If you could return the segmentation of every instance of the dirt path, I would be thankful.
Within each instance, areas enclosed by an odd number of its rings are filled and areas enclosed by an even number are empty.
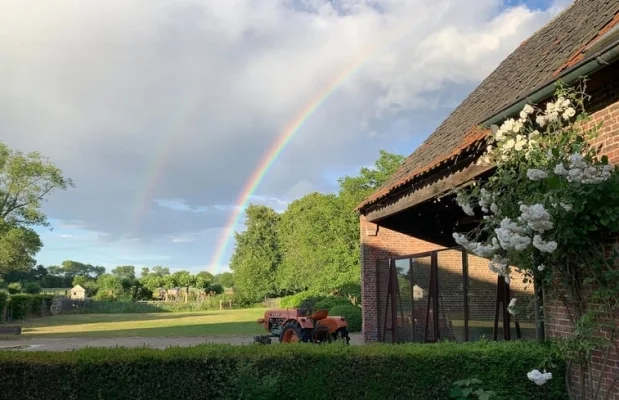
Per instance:
[[[253,337],[240,337],[127,337],[105,338],[28,338],[12,340],[0,340],[0,350],[43,351],[65,351],[88,347],[148,347],[161,349],[173,346],[193,346],[206,343],[217,343],[237,345],[245,345],[253,343]],[[362,341],[361,335],[357,333],[350,334],[352,345],[360,345]],[[273,340],[272,344],[278,344],[277,340]]]

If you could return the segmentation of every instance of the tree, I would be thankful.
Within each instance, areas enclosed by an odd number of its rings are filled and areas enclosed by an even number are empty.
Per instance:
[[[338,180],[340,186],[339,195],[351,211],[366,198],[383,185],[395,172],[403,162],[405,158],[404,156],[380,150],[379,154],[379,158],[375,163],[373,168],[362,167],[357,176],[346,176],[339,179]]]
[[[214,282],[222,285],[223,287],[228,288],[233,288],[234,286],[234,274],[230,272],[225,272],[220,274],[219,274],[214,277]]]
[[[142,268],[142,272],[140,282],[144,287],[149,289],[153,293],[156,289],[166,287],[166,276],[170,276],[170,272],[168,267],[156,266],[150,270],[147,268]]]
[[[234,272],[236,293],[243,299],[250,301],[257,301],[269,295],[278,294],[278,288],[276,281],[277,270],[281,259],[277,232],[281,216],[271,208],[261,205],[249,205],[246,211],[245,231],[241,233],[235,233],[236,241],[236,246],[230,262],[230,269]]]
[[[123,295],[124,291],[121,281],[118,275],[106,273],[98,277],[96,281],[98,289],[97,297],[102,299],[111,298],[115,298]]]
[[[118,279],[122,288],[122,297],[127,298],[135,299],[140,285],[140,282],[136,279],[134,266],[129,265],[127,266],[119,266],[115,268],[111,271],[114,276],[118,277]]]
[[[12,270],[23,270],[33,267],[35,262],[34,257],[42,246],[39,236],[32,228],[38,226],[49,226],[46,216],[41,210],[41,205],[48,195],[59,189],[64,190],[74,186],[72,181],[64,177],[61,170],[37,152],[27,154],[9,149],[5,144],[0,143],[0,206],[0,275]]]
[[[215,278],[211,273],[204,271],[202,271],[197,274],[196,275],[195,279],[196,283],[195,284],[196,288],[204,290],[208,290],[211,285],[214,282]]]
[[[291,203],[281,219],[279,234],[282,256],[282,261],[278,275],[280,286],[292,291],[301,291],[307,289],[329,290],[353,279],[359,280],[359,273],[355,266],[355,260],[359,255],[350,253],[339,217],[342,211],[340,199],[335,195],[329,194],[312,193]]]
[[[184,302],[187,303],[188,299],[189,292],[191,287],[195,286],[196,281],[196,277],[192,275],[187,271],[178,271],[173,274],[174,279],[180,286],[185,288],[184,298]]]

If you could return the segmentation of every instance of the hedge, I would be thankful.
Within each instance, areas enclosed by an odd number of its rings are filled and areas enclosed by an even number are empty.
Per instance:
[[[326,309],[330,311],[337,306],[344,305],[348,305],[353,306],[352,302],[348,298],[340,296],[329,296],[315,303],[315,309]]]
[[[43,316],[49,313],[53,300],[53,295],[44,295],[36,294],[38,295],[24,294],[14,294],[9,296],[7,306],[9,316],[14,320],[23,319],[29,317]]]
[[[3,322],[4,312],[8,300],[8,296],[9,297],[7,293],[0,291],[0,322]]]
[[[125,400],[180,399],[187,400],[210,399],[274,399],[293,398],[334,400],[339,399],[449,399],[448,393],[453,382],[460,379],[477,378],[483,380],[483,390],[493,390],[509,399],[520,400],[531,399],[562,400],[567,398],[564,386],[564,362],[556,360],[551,370],[554,378],[541,387],[528,380],[525,374],[533,368],[541,368],[552,350],[550,345],[537,345],[533,342],[482,342],[466,344],[445,343],[427,344],[347,346],[339,344],[323,345],[299,344],[260,346],[204,345],[188,348],[175,347],[163,350],[143,348],[84,349],[70,352],[0,352],[0,388],[12,398],[26,400],[106,399]]]
[[[315,304],[325,298],[326,296],[320,294],[316,292],[307,291],[288,296],[282,298],[280,302],[280,306],[284,308],[313,308]]]
[[[342,316],[346,318],[348,323],[348,330],[351,332],[361,332],[362,328],[362,314],[361,309],[351,304],[349,305],[339,305],[334,307],[330,310],[329,314],[335,316]]]

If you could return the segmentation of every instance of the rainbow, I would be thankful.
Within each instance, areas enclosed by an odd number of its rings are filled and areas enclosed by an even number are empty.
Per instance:
[[[182,104],[179,108],[187,111],[171,121],[168,127],[175,127],[169,130],[170,134],[166,135],[162,141],[157,146],[153,152],[154,156],[145,170],[147,175],[142,188],[137,190],[138,195],[135,200],[126,229],[122,236],[129,236],[135,234],[143,217],[147,212],[149,208],[149,203],[153,201],[154,190],[162,179],[166,167],[172,154],[170,150],[173,146],[179,132],[183,130],[192,117],[198,113],[199,109],[200,101],[204,98],[204,94],[196,95],[190,97],[191,101],[186,101],[185,104],[193,104],[193,107],[183,107]]]
[[[212,258],[209,265],[209,271],[213,274],[217,273],[223,257],[234,235],[234,228],[238,223],[243,212],[246,208],[254,192],[286,147],[293,139],[300,129],[340,86],[354,75],[371,59],[381,50],[385,48],[394,41],[402,37],[404,33],[400,30],[393,34],[391,40],[385,41],[368,49],[352,63],[345,68],[325,85],[285,128],[270,147],[263,155],[257,167],[245,183],[236,201],[235,206],[226,223],[223,234],[219,238]],[[407,27],[405,31],[411,29]]]

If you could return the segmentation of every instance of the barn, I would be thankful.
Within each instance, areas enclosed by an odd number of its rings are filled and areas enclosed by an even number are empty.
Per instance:
[[[493,168],[476,163],[485,148],[485,138],[492,133],[491,127],[518,114],[525,104],[539,104],[553,96],[558,80],[569,85],[587,76],[587,93],[592,97],[586,108],[596,122],[603,122],[599,143],[612,164],[619,164],[619,0],[576,0],[564,11],[526,40],[497,67],[440,125],[406,160],[386,183],[358,206],[360,214],[361,272],[363,319],[363,337],[365,342],[429,342],[445,338],[468,342],[484,336],[498,340],[508,340],[516,337],[529,338],[557,337],[567,333],[564,311],[551,299],[545,299],[545,323],[540,329],[535,326],[535,287],[514,277],[509,285],[488,269],[488,262],[466,252],[455,243],[452,234],[456,229],[470,230],[476,225],[475,219],[464,214],[453,199],[452,188],[489,174]],[[510,296],[531,304],[530,313],[514,321],[506,311]],[[619,364],[614,363],[610,374],[619,376]]]

